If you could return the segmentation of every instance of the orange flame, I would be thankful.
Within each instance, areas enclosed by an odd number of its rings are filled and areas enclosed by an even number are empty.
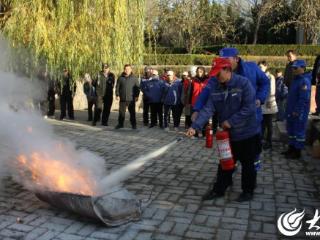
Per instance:
[[[88,173],[84,170],[79,169],[72,166],[65,162],[52,159],[47,154],[38,152],[34,152],[29,156],[21,154],[17,158],[20,168],[20,173],[24,175],[23,177],[29,177],[37,188],[43,188],[47,190],[59,192],[63,192],[74,193],[85,195],[94,195],[95,193],[94,186],[95,188],[95,183],[90,177]]]

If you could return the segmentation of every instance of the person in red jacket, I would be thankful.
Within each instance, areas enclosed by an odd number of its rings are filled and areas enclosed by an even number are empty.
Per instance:
[[[192,108],[194,107],[199,96],[203,89],[207,84],[209,80],[208,76],[206,74],[205,69],[203,66],[199,66],[196,71],[196,75],[192,80],[192,87],[191,91],[192,95],[191,100],[191,104]],[[198,136],[201,137],[204,135],[206,125],[201,133],[198,133]]]

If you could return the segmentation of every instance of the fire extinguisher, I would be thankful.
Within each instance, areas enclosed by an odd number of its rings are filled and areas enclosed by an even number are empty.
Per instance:
[[[206,128],[206,147],[208,148],[212,148],[213,146],[213,132],[211,124],[208,124]]]
[[[218,149],[220,159],[220,163],[222,170],[233,170],[235,167],[235,163],[233,157],[230,143],[229,132],[225,130],[218,130],[216,134],[217,149]]]

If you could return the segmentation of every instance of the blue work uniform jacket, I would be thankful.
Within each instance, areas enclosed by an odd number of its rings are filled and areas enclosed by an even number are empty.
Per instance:
[[[255,90],[248,79],[233,73],[230,81],[223,85],[216,81],[213,82],[211,87],[210,96],[205,106],[200,111],[196,120],[192,125],[193,129],[201,130],[214,113],[218,113],[219,122],[221,123],[227,120],[231,126],[230,133],[231,141],[238,141],[246,139],[260,133],[259,127],[260,123],[257,121],[256,112],[256,106],[255,101],[256,97]]]
[[[237,70],[234,72],[239,75],[240,75],[249,79],[252,85],[256,92],[256,99],[259,99],[262,105],[265,101],[270,91],[270,81],[264,72],[260,69],[256,63],[252,62],[246,62],[240,59]],[[200,111],[207,101],[209,97],[211,85],[212,85],[214,81],[218,81],[214,77],[209,80],[207,85],[200,94],[196,103],[193,109],[195,111]],[[256,109],[257,113],[257,119],[260,123],[262,120],[262,112],[261,107]]]
[[[141,91],[143,92],[144,98],[148,103],[160,103],[162,99],[164,93],[165,87],[165,83],[157,77],[155,77],[151,79],[143,82],[141,82]]]
[[[166,105],[171,105],[171,106],[175,105],[179,105],[181,104],[181,100],[182,88],[183,87],[182,82],[179,78],[172,83],[165,83],[165,88],[164,92],[163,103]]]
[[[291,83],[288,95],[287,103],[286,114],[288,120],[292,120],[297,119],[301,121],[307,120],[310,109],[311,86],[311,77],[310,73],[306,73],[304,74],[298,75],[294,77],[293,81]],[[297,113],[298,116],[294,116],[293,113]]]

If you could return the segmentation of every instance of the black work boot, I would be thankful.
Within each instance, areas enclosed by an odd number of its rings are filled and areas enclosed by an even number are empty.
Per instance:
[[[294,151],[287,155],[286,156],[287,159],[300,159],[301,155],[301,151],[300,149],[296,149],[295,147]]]
[[[224,193],[219,193],[212,191],[214,190],[209,190],[209,191],[205,193],[206,194],[202,196],[202,201],[212,200],[218,198],[223,197],[224,195]]]
[[[251,201],[253,198],[253,193],[243,192],[242,192],[236,200],[238,202],[242,202]]]
[[[290,154],[295,150],[293,146],[291,145],[289,145],[287,150],[282,152],[281,151],[281,155],[285,155],[286,156]]]

